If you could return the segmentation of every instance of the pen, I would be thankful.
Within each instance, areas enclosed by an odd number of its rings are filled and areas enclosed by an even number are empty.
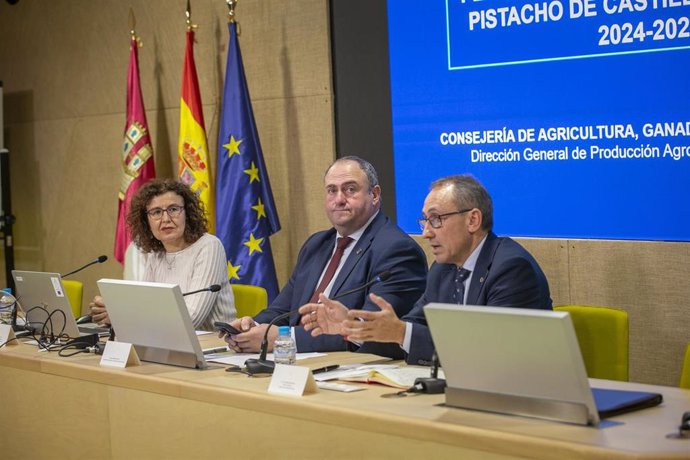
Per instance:
[[[216,348],[208,349],[203,350],[203,355],[210,354],[220,353],[228,351],[227,345],[226,347],[220,347]]]
[[[312,373],[314,374],[327,372],[335,370],[339,368],[339,365],[329,365],[331,366],[326,366],[319,368],[313,370]]]

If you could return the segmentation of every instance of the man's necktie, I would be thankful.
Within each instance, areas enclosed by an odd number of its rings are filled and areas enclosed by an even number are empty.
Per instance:
[[[464,282],[470,275],[471,271],[465,269],[461,267],[459,267],[456,272],[455,280],[455,291],[453,295],[455,302],[459,305],[464,305],[464,297],[465,289]]]
[[[326,270],[321,281],[310,299],[310,303],[318,302],[319,294],[323,292],[331,281],[339,265],[341,259],[346,248],[353,240],[349,237],[342,237],[337,239],[336,249],[330,260]]]

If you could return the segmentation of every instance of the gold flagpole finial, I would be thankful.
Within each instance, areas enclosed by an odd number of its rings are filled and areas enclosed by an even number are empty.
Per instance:
[[[195,30],[197,27],[197,25],[192,23],[191,12],[191,4],[190,0],[187,0],[187,5],[185,13],[186,19],[187,30]]]
[[[130,32],[130,33],[134,38],[136,35],[135,29],[136,27],[136,21],[133,10],[130,6],[129,11],[129,15],[128,20]]]
[[[237,34],[239,37],[240,33],[240,27],[239,22],[236,21],[235,13],[235,9],[239,1],[240,0],[226,0],[229,12],[228,13],[228,22],[231,23],[236,23],[237,25]]]
[[[131,38],[132,38],[137,42],[137,46],[139,47],[143,47],[140,37],[137,36],[136,31],[136,21],[134,13],[132,8],[130,6],[129,11],[129,16],[128,20]]]
[[[226,0],[226,3],[228,7],[229,12],[228,13],[228,22],[234,23],[235,21],[235,8],[238,2],[238,0]]]
[[[191,4],[190,0],[187,0],[187,4],[185,13],[186,19],[186,23],[189,30],[192,26],[191,19]]]

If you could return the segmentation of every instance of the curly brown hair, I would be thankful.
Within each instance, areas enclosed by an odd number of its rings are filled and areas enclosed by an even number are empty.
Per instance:
[[[132,198],[127,219],[127,224],[131,233],[132,239],[142,252],[146,253],[155,252],[166,252],[163,244],[155,238],[149,225],[147,213],[147,206],[154,197],[170,192],[174,192],[183,198],[185,213],[185,223],[184,238],[187,243],[195,243],[207,230],[207,221],[203,204],[197,195],[185,184],[173,179],[153,179],[142,186]]]

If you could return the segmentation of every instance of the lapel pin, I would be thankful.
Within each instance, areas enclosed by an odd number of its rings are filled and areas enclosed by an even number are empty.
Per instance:
[[[360,248],[356,250],[356,255],[357,255],[361,254],[362,250],[361,248]]]
[[[484,277],[481,277],[480,279],[480,283],[483,283],[484,281]]]

